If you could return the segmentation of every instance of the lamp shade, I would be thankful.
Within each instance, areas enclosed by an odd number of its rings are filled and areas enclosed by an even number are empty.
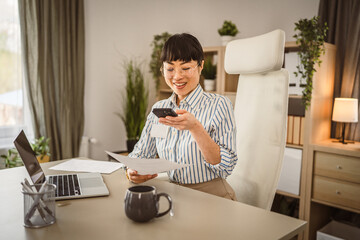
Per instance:
[[[358,122],[358,99],[350,98],[335,98],[332,120],[338,122],[342,122],[353,123]]]

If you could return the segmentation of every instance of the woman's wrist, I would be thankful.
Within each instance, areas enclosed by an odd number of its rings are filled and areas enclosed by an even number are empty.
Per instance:
[[[205,130],[201,123],[196,119],[196,121],[192,128],[190,129],[189,130],[192,135],[201,133],[201,132]]]

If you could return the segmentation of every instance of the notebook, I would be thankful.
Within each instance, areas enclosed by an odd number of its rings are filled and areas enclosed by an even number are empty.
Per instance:
[[[35,153],[32,149],[30,144],[24,132],[22,130],[17,137],[14,142],[15,146],[18,151],[21,158],[29,174],[33,184],[43,183],[45,180],[52,184],[56,185],[56,194],[55,200],[59,200],[68,199],[92,197],[101,196],[106,196],[110,194],[106,186],[100,173],[74,173],[67,174],[51,175],[45,176],[45,175],[36,157]]]

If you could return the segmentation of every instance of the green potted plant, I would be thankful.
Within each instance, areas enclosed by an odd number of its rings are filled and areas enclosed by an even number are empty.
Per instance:
[[[34,143],[32,144],[31,145],[35,154],[37,157],[39,163],[49,162],[50,160],[50,154],[49,143],[50,139],[43,136],[42,136],[39,138],[34,140]]]
[[[49,162],[50,161],[49,142],[49,138],[45,139],[43,136],[39,138],[34,140],[34,143],[30,144],[36,156],[39,163]],[[15,147],[11,149],[9,149],[7,155],[1,155],[1,158],[3,158],[5,163],[5,168],[10,168],[19,166],[23,166],[23,163]]]
[[[216,65],[212,63],[212,58],[211,56],[207,56],[204,61],[204,65],[201,74],[203,75],[204,79],[204,87],[205,91],[214,91],[215,89],[215,85],[216,73],[217,69]]]
[[[138,64],[131,60],[124,63],[124,68],[126,72],[126,91],[124,96],[123,109],[123,113],[116,113],[121,119],[125,125],[126,130],[127,134],[127,145],[128,153],[132,151],[137,141],[139,140],[141,133],[146,121],[147,110],[148,104],[148,91],[145,85],[144,76]]]
[[[166,42],[171,35],[167,32],[163,32],[163,33],[158,35],[154,35],[154,38],[151,44],[152,48],[153,47],[151,56],[151,60],[149,65],[150,67],[150,71],[152,74],[156,84],[156,90],[158,91],[160,86],[161,76],[160,67],[161,69],[162,63],[160,59],[161,52],[165,42]]]
[[[321,27],[318,21],[319,17],[314,17],[311,19],[300,19],[295,25],[295,31],[300,31],[292,37],[296,38],[296,42],[299,46],[299,50],[298,54],[300,58],[301,63],[297,67],[298,72],[294,72],[296,77],[300,75],[301,81],[304,80],[306,81],[305,87],[302,93],[303,93],[302,99],[306,109],[310,106],[311,102],[311,98],[313,87],[312,82],[313,76],[316,71],[315,66],[317,63],[319,67],[321,63],[320,56],[325,53],[324,43],[326,35],[328,28],[326,23]]]
[[[5,154],[1,155],[1,158],[3,158],[5,163],[5,168],[11,168],[21,166],[23,166],[23,163],[16,149],[9,149],[6,156]]]
[[[230,21],[225,20],[221,28],[218,29],[218,33],[220,34],[222,42],[223,43],[221,44],[225,46],[229,41],[233,40],[233,39],[239,31],[238,30],[235,24]]]

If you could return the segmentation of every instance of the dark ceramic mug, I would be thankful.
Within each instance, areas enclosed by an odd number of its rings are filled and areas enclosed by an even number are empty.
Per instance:
[[[165,215],[171,210],[172,206],[172,202],[171,198],[168,194],[164,193],[156,194],[156,187],[150,186],[138,185],[140,186],[129,187],[131,188],[127,189],[124,201],[125,201],[125,212],[128,218],[132,219],[133,221],[140,222],[145,222],[150,220],[156,217],[160,217]],[[169,208],[165,211],[159,214],[159,198],[162,196],[166,197],[169,203]]]

